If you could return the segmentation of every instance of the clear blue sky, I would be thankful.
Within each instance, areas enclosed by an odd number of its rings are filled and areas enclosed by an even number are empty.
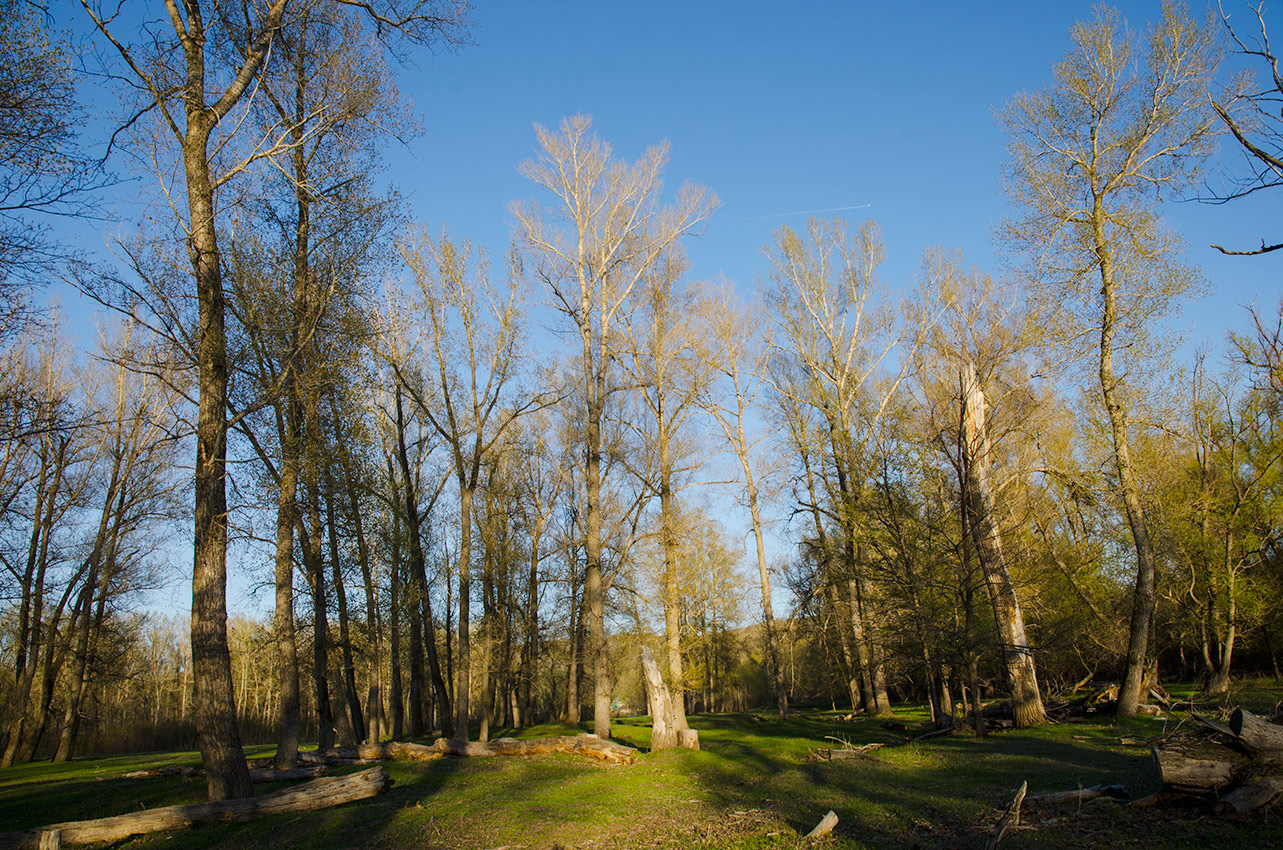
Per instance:
[[[668,187],[688,180],[709,186],[723,201],[703,236],[688,242],[695,277],[724,274],[746,289],[763,269],[759,250],[779,224],[800,225],[807,216],[788,213],[867,205],[840,213],[854,222],[870,216],[881,225],[888,250],[885,280],[903,282],[915,273],[924,246],[960,249],[969,262],[999,273],[1001,250],[991,237],[1006,208],[999,184],[1005,138],[992,116],[1018,90],[1042,88],[1068,49],[1072,22],[1090,17],[1091,5],[1078,2],[809,2],[540,2],[478,0],[474,44],[453,55],[425,56],[403,75],[402,85],[423,117],[425,132],[408,149],[389,152],[393,176],[422,222],[446,222],[455,236],[471,236],[499,253],[505,247],[511,223],[505,205],[534,191],[515,169],[534,149],[533,123],[554,126],[565,114],[590,113],[600,136],[629,159],[664,137],[673,144]],[[1194,339],[1218,343],[1228,325],[1243,323],[1242,303],[1272,304],[1279,296],[1283,256],[1226,259],[1207,246],[1212,242],[1249,246],[1283,238],[1283,192],[1222,206],[1188,203],[1168,206],[1167,215],[1189,240],[1191,259],[1201,265],[1215,293],[1182,320]],[[1137,29],[1159,12],[1158,2],[1126,2],[1118,7]],[[1227,1],[1226,9],[1248,25],[1250,10]]]
[[[687,180],[706,185],[723,201],[701,237],[688,241],[693,276],[708,279],[723,273],[747,292],[764,266],[759,250],[779,224],[802,225],[807,212],[859,206],[841,213],[854,223],[869,216],[881,225],[888,252],[883,278],[894,284],[911,280],[925,246],[959,249],[968,261],[996,273],[1003,271],[992,231],[1006,212],[998,178],[1006,152],[993,114],[1016,92],[1046,86],[1053,66],[1068,51],[1070,25],[1092,14],[1086,2],[799,2],[627,0],[475,0],[473,44],[454,53],[422,54],[401,75],[402,90],[419,112],[425,131],[406,146],[388,148],[388,177],[411,202],[413,217],[432,226],[445,222],[454,237],[471,237],[499,255],[508,243],[511,222],[506,204],[535,192],[515,168],[534,151],[533,123],[552,126],[569,113],[592,114],[598,134],[628,159],[665,137],[673,145],[667,180],[670,190]],[[1220,348],[1227,327],[1244,325],[1243,304],[1272,305],[1282,293],[1283,252],[1258,258],[1225,258],[1207,246],[1212,242],[1249,246],[1283,239],[1283,192],[1220,206],[1191,203],[1169,205],[1166,215],[1189,239],[1191,260],[1201,265],[1213,293],[1178,320],[1194,342]],[[1118,7],[1136,28],[1158,14],[1159,2],[1125,2]],[[1249,8],[1227,0],[1227,9],[1249,25]],[[251,607],[242,583],[232,600],[233,608]],[[185,589],[175,589],[175,604],[186,607]],[[87,320],[80,333],[87,342],[95,338]],[[1283,13],[1267,15],[1283,33]]]

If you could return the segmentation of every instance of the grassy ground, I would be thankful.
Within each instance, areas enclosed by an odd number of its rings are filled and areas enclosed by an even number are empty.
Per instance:
[[[1158,789],[1147,749],[1119,745],[1120,736],[1158,734],[1164,720],[1075,722],[978,738],[954,736],[878,751],[876,760],[811,761],[808,754],[837,737],[856,744],[903,739],[871,719],[845,722],[829,712],[805,711],[784,723],[765,713],[693,717],[704,749],[644,754],[634,766],[609,766],[574,756],[500,757],[388,764],[396,785],[386,796],[333,810],[140,838],[116,846],[134,848],[432,848],[529,848],[593,850],[688,847],[722,850],[816,846],[800,838],[831,808],[841,817],[834,835],[817,846],[835,848],[983,848],[989,826],[1023,780],[1031,795],[1104,783],[1124,785],[1137,797]],[[0,831],[202,799],[204,782],[171,778],[124,780],[120,775],[149,765],[195,763],[195,753],[169,753],[20,766],[0,772]],[[1274,846],[1283,830],[1283,814],[1278,809],[1239,819],[1216,818],[1199,809],[1135,810],[1102,799],[1077,808],[1027,812],[1027,826],[1006,835],[1002,848],[1229,848]],[[1231,697],[1231,703],[1266,711],[1283,697],[1280,683],[1256,681]],[[646,749],[650,730],[644,717],[617,722],[616,739]],[[568,727],[547,725],[510,733],[521,738],[566,733]],[[899,709],[897,719],[912,728],[926,723],[920,708]]]

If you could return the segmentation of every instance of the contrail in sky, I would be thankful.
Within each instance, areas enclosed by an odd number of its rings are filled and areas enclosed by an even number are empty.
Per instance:
[[[729,220],[732,222],[742,222],[760,220],[771,218],[786,217],[843,211],[867,208],[871,206],[870,202],[863,204],[821,209],[816,209],[792,212],[756,216]]]

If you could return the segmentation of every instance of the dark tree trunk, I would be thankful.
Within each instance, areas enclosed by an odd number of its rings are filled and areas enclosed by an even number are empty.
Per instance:
[[[318,721],[318,748],[324,750],[334,747],[334,723],[329,691],[328,674],[328,647],[329,639],[324,567],[321,545],[322,533],[318,491],[314,461],[305,471],[308,521],[300,525],[300,534],[312,597],[313,613],[313,663],[312,668],[315,702]]]

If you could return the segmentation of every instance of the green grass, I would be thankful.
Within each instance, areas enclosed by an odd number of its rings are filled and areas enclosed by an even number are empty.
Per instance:
[[[877,751],[877,759],[819,763],[807,757],[835,736],[856,744],[902,740],[875,720],[844,721],[828,712],[806,711],[784,723],[763,712],[692,717],[704,749],[644,754],[634,766],[613,766],[574,756],[502,757],[387,764],[396,784],[390,793],[377,799],[322,812],[138,838],[115,846],[133,848],[448,848],[704,848],[708,850],[746,850],[816,846],[800,838],[831,808],[841,817],[834,835],[819,846],[839,848],[982,848],[989,826],[1023,780],[1031,795],[1103,783],[1124,785],[1137,797],[1158,789],[1147,749],[1119,745],[1119,737],[1159,733],[1164,721],[1096,719],[978,738],[955,736]],[[204,782],[171,778],[125,780],[120,775],[146,766],[197,762],[194,753],[164,753],[20,766],[0,772],[0,829],[10,830],[202,799]],[[1273,847],[1283,826],[1278,810],[1239,819],[1214,818],[1201,809],[1131,809],[1103,799],[1078,808],[1027,812],[1029,826],[1006,834],[1003,849],[1100,847],[1175,848]],[[1251,709],[1268,710],[1283,696],[1279,683],[1251,682],[1236,698]],[[646,749],[651,734],[647,718],[616,721],[616,740]],[[493,736],[535,737],[579,731],[562,724],[496,732]],[[902,707],[896,718],[914,728],[927,725],[921,707]]]

